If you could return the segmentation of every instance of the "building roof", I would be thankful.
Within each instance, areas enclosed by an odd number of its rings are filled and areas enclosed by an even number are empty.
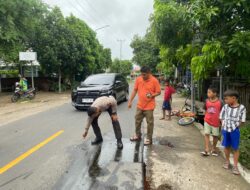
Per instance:
[[[0,60],[0,67],[15,67],[16,65],[16,63],[8,63],[8,64],[2,60]],[[33,61],[33,66],[40,66],[40,63],[37,61]],[[31,63],[29,62],[22,65],[26,66],[31,66]]]

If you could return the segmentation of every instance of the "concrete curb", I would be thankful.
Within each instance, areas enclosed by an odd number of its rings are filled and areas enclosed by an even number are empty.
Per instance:
[[[249,170],[243,166],[239,163],[238,166],[238,168],[242,177],[250,184],[250,170]],[[203,125],[199,123],[195,122],[194,125],[200,132],[204,137],[204,132]],[[233,162],[233,157],[231,154],[230,161],[232,164]],[[223,151],[223,147],[221,146],[219,146],[220,151],[223,152],[225,151]],[[222,154],[224,158],[225,158],[225,157],[224,153]],[[218,142],[221,144],[221,141]]]

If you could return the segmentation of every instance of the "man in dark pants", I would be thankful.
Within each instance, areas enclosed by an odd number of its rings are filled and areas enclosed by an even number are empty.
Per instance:
[[[110,97],[103,96],[105,97],[101,97],[97,98],[88,110],[88,120],[83,136],[85,139],[86,137],[91,124],[93,129],[93,130],[96,136],[96,139],[90,144],[95,145],[99,144],[103,142],[103,140],[100,128],[98,124],[98,119],[102,112],[107,111],[109,114],[111,118],[115,135],[117,140],[117,146],[118,150],[123,148],[122,138],[122,134],[120,126],[117,115],[117,102],[113,96],[108,96]]]

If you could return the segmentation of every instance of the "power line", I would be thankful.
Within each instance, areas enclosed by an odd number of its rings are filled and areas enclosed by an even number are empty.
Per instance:
[[[98,20],[96,16],[96,19],[94,16],[90,16],[96,20],[94,21],[98,21],[96,22],[106,25],[107,25],[111,24],[106,21],[108,20],[104,20],[106,19],[99,14],[99,13],[89,1],[81,1],[80,2],[77,0],[76,0],[78,4],[82,9],[87,10],[87,9],[84,8],[84,6],[85,5],[88,6],[91,10],[92,8],[92,11],[96,13],[97,16],[99,16]],[[110,34],[114,40],[115,39],[119,37],[115,35],[114,37],[114,34]],[[84,4],[83,6],[83,4],[80,3],[84,3]],[[87,12],[89,11],[85,11]],[[87,5],[86,3],[87,2]],[[103,20],[105,21],[102,21]]]
[[[103,19],[106,24],[112,24],[112,21],[107,17],[102,16],[97,10],[90,2],[89,0],[84,0],[86,1],[81,1],[88,4],[89,8],[91,8],[96,14],[97,15],[102,19]],[[119,37],[118,37],[115,33],[110,35],[115,36],[115,39],[121,38]],[[125,37],[129,39],[127,36]]]
[[[73,3],[71,2],[73,1],[68,1],[68,2],[72,8],[76,9],[75,10],[78,14],[83,16],[84,18],[83,17],[84,21],[89,21],[89,17],[86,17],[85,13],[84,15],[83,12],[79,11],[79,9],[75,7]]]
[[[93,21],[96,21],[94,22],[99,23],[99,20],[95,18],[95,17],[90,14],[90,12],[88,12],[86,8],[77,0],[74,1],[81,7],[81,9],[87,13],[89,17],[91,17]]]
[[[110,24],[112,24],[112,21],[108,18],[110,17],[104,17],[101,15],[99,13],[96,9],[90,2],[89,0],[86,0],[81,2],[86,2],[93,11],[94,12],[101,18],[104,19],[105,22],[109,21],[107,22]],[[122,57],[122,45],[124,44],[122,44],[124,41],[120,44],[120,60]],[[116,38],[113,39],[118,39],[121,37],[118,37],[116,33],[112,33],[114,34],[110,34]],[[130,42],[131,40],[131,38],[126,35],[125,36]]]
[[[85,1],[82,2],[87,2],[87,3],[91,9],[95,12],[96,12],[97,15],[101,18],[105,20],[105,22],[109,23],[110,25],[112,22],[109,17],[104,17],[101,15],[99,13],[95,7],[91,4],[89,0],[85,0]],[[126,38],[130,39],[131,38],[127,38],[129,37],[125,35],[126,37]]]
[[[86,0],[82,2],[87,2],[87,3],[92,10],[101,18],[104,19],[105,22],[108,23],[112,23],[112,21],[107,17],[103,17],[100,13],[99,15],[99,11],[97,11],[97,9],[91,4],[89,0]]]
[[[110,25],[106,25],[95,29],[94,31],[96,32],[97,31],[105,28],[110,27]]]
[[[112,21],[107,17],[103,17],[92,4],[88,0],[82,1],[75,0],[76,4],[77,2],[78,7],[72,4],[72,1],[70,1],[71,6],[79,13],[82,15],[84,15],[84,18],[86,18],[86,12],[87,14],[88,21],[90,19],[96,23],[97,24],[105,25],[106,24],[112,24]],[[123,43],[126,41],[124,40],[118,40],[120,43],[120,61],[122,58],[122,53]],[[115,33],[110,33],[108,34],[112,36],[112,39],[119,39],[118,35]],[[95,11],[95,17],[91,14],[90,14],[89,10],[87,10],[86,6],[88,6],[92,11],[93,14]],[[132,39],[126,35],[125,36],[126,38],[130,40]],[[82,4],[83,2],[84,4],[84,5]],[[81,10],[78,9],[81,8]],[[106,22],[109,21],[109,23]],[[98,17],[100,18],[97,18]]]

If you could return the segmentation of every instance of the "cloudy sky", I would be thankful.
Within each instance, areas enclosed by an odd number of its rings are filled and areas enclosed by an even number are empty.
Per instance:
[[[109,25],[109,27],[104,28],[97,31],[97,36],[100,41],[104,46],[104,47],[111,48],[113,58],[117,57],[118,59],[120,56],[120,42],[117,40],[123,40],[122,53],[122,59],[132,59],[132,50],[130,47],[131,40],[135,34],[144,35],[149,24],[148,20],[150,15],[153,11],[153,0],[42,0],[51,6],[55,6],[56,5],[61,8],[64,15],[67,16],[71,13],[77,17],[83,20],[94,30],[95,30],[104,26]]]

